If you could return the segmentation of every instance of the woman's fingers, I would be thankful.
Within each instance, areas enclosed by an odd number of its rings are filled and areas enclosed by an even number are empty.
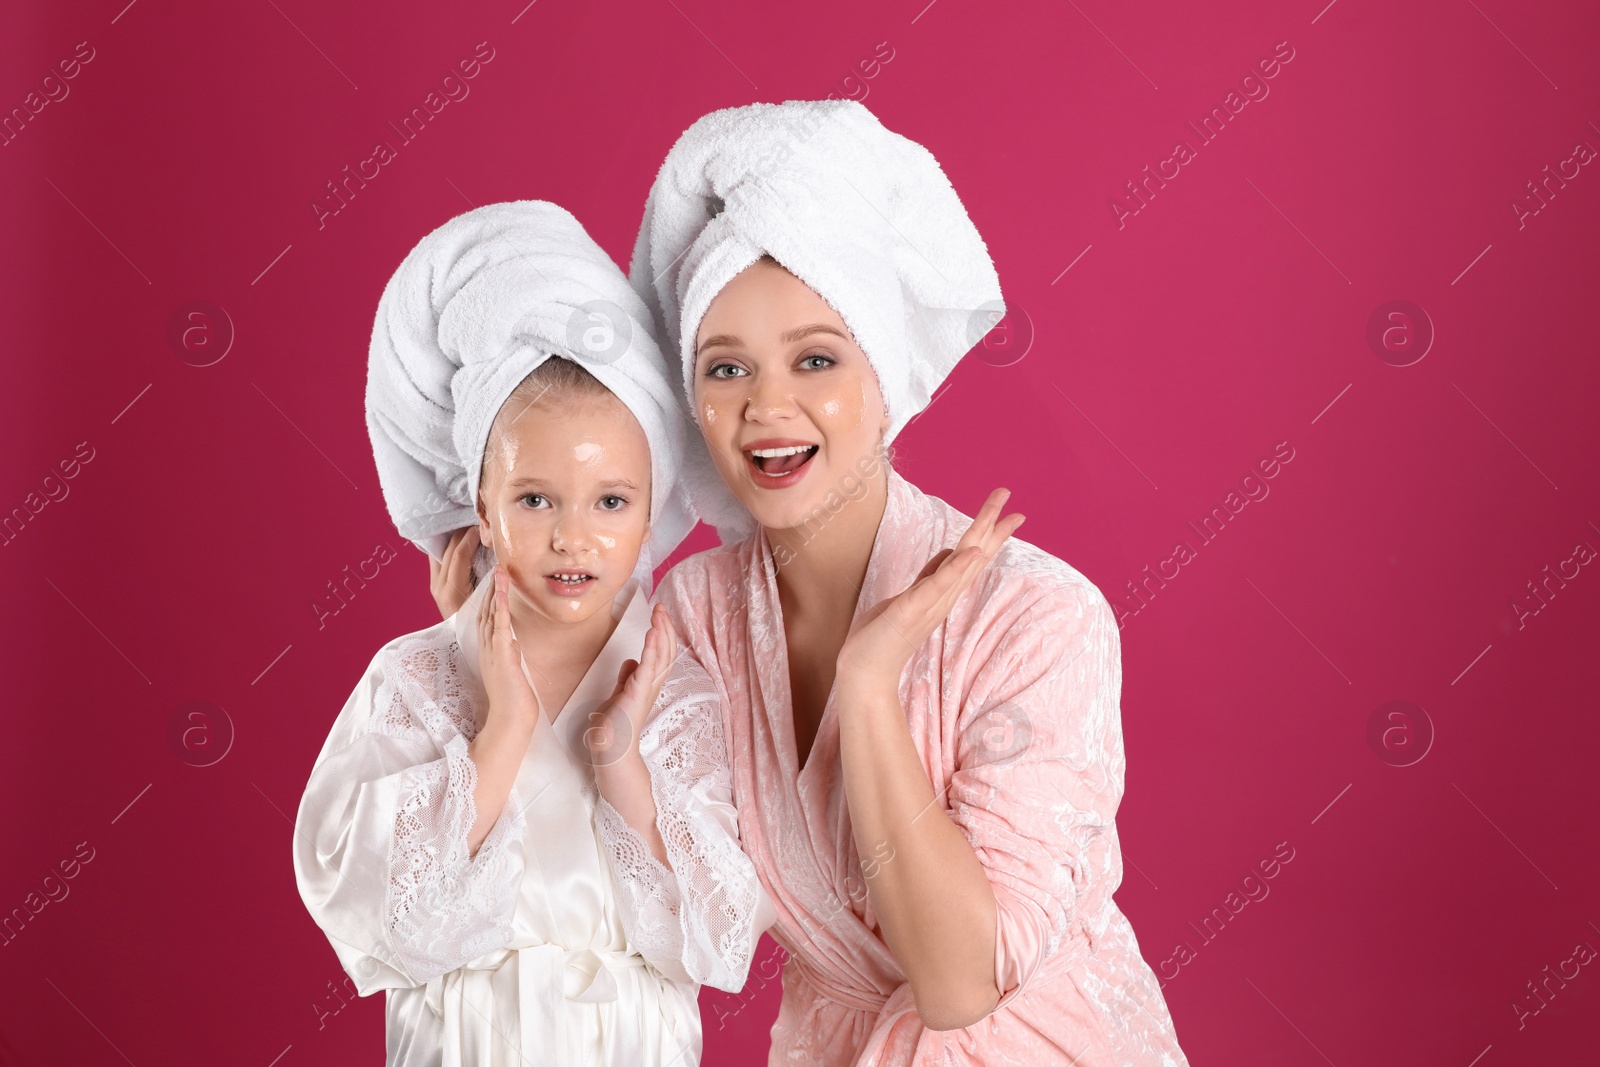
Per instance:
[[[429,559],[429,589],[441,614],[445,618],[454,615],[470,596],[474,587],[471,570],[473,556],[478,546],[477,526],[459,528],[449,536],[446,547],[440,560]]]
[[[959,548],[948,548],[940,550],[924,566],[913,583],[920,582],[930,577],[938,571],[944,563],[954,552],[959,550]]]
[[[980,544],[963,548],[947,557],[933,577],[926,583],[922,597],[922,609],[934,616],[934,626],[948,614],[949,609],[970,584],[987,561]]]
[[[472,587],[472,563],[481,540],[477,525],[459,530],[452,540],[447,556],[449,562],[448,577],[452,585],[462,592],[470,594]]]
[[[929,620],[929,631],[945,618],[955,602],[1025,519],[1022,514],[999,515],[1011,491],[1001,488],[991,492],[977,516],[953,548],[944,549],[934,555],[922,569],[917,578],[900,598],[902,610],[909,619]],[[911,623],[917,631],[923,627]]]
[[[987,558],[992,559],[1006,541],[1025,520],[1026,516],[1020,513],[1014,513],[999,520],[986,539],[985,548],[985,554]]]
[[[968,528],[963,534],[956,547],[957,551],[970,545],[982,545],[994,527],[1004,505],[1010,494],[1010,489],[998,488],[991,492]]]

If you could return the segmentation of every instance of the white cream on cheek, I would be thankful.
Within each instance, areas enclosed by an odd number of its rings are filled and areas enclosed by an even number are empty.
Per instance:
[[[504,509],[497,509],[495,516],[498,520],[498,530],[495,536],[495,550],[497,559],[508,566],[512,565],[517,553],[517,547],[512,534],[512,528]]]
[[[701,408],[701,431],[710,452],[720,465],[731,464],[729,470],[738,469],[742,477],[749,477],[743,468],[744,460],[732,439],[722,440],[713,435],[720,413],[718,406],[712,400],[705,400]],[[730,428],[736,427],[738,421],[735,417],[729,424]]]

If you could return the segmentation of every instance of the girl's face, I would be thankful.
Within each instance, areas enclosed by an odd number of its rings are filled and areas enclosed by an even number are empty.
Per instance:
[[[770,529],[795,529],[816,515],[830,493],[856,498],[864,472],[881,470],[875,458],[889,421],[874,370],[837,313],[815,292],[779,264],[765,258],[740,273],[714,298],[697,330],[694,395],[698,421],[713,458],[727,484],[759,524]]]
[[[529,406],[513,397],[495,418],[478,503],[481,538],[508,570],[513,609],[521,602],[539,618],[560,625],[581,623],[605,609],[631,576],[648,533],[651,467],[648,440],[633,414],[613,394],[542,398]]]

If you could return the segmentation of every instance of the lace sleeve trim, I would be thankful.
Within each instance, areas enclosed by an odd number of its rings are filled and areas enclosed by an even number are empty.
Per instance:
[[[704,670],[679,670],[668,679],[657,705],[663,709],[646,727],[640,748],[650,772],[659,831],[671,866],[659,864],[641,837],[602,798],[597,805],[603,835],[619,884],[636,906],[629,933],[640,947],[678,960],[692,981],[736,993],[744,985],[754,948],[751,932],[761,893],[754,867],[739,847],[736,836],[708,810],[702,796],[707,790],[731,797],[731,777],[722,730],[721,710]]]
[[[443,758],[401,772],[389,861],[385,916],[399,959],[414,979],[425,982],[507,944],[513,937],[512,922],[522,871],[521,855],[513,847],[526,827],[520,801],[514,788],[500,816],[474,856],[469,853],[468,838],[477,816],[474,794],[478,776],[467,747],[476,732],[474,711],[459,660],[459,647],[416,642],[396,648],[386,666],[374,706],[373,729],[391,736],[428,736],[443,749]]]

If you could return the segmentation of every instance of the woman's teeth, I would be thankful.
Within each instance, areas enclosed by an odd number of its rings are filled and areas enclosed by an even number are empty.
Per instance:
[[[750,450],[753,462],[762,473],[775,475],[788,473],[797,469],[809,460],[820,446],[814,445],[803,445],[756,449]]]
[[[591,579],[593,576],[586,574],[578,574],[558,572],[549,576],[562,584],[576,585]]]

